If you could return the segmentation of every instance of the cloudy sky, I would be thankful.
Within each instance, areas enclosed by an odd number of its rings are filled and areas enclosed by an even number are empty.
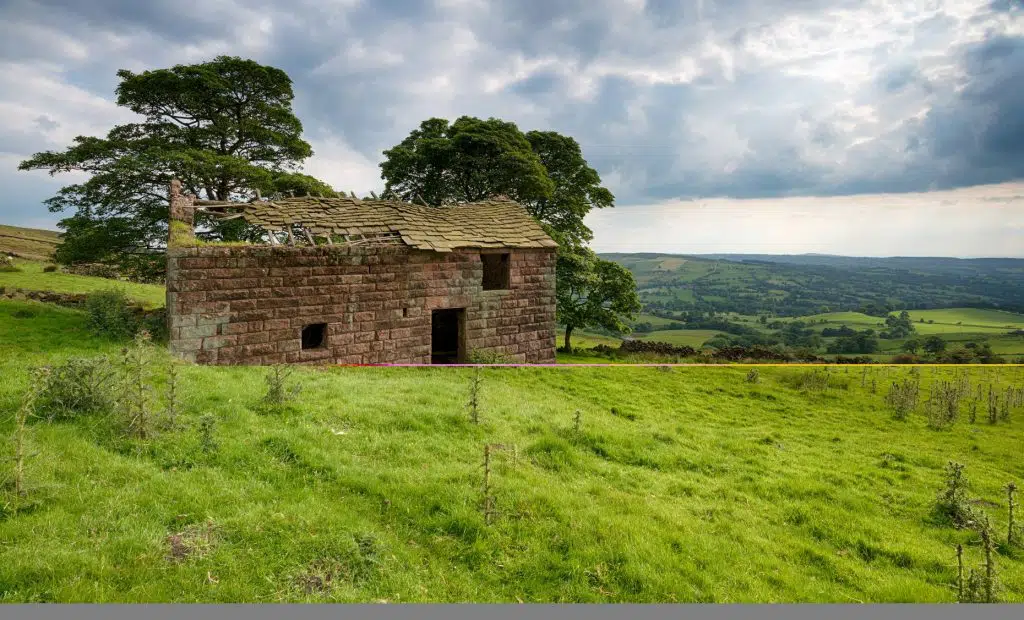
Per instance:
[[[119,68],[138,71],[206,60],[222,53],[247,57],[285,69],[294,80],[297,112],[316,153],[306,170],[337,187],[361,193],[380,189],[379,156],[426,118],[468,115],[509,119],[524,129],[552,129],[575,137],[617,198],[617,207],[591,216],[595,249],[606,251],[825,253],[872,255],[1024,256],[1024,2],[1020,0],[420,0],[3,0],[0,14],[0,223],[53,227],[58,218],[39,203],[72,177],[15,171],[18,162],[36,151],[64,148],[75,135],[99,135],[133,116],[112,103]]]

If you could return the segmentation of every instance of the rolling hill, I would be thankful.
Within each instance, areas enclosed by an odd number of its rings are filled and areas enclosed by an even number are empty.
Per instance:
[[[52,260],[54,252],[60,243],[60,233],[48,230],[16,227],[12,226],[0,225],[0,253],[9,254],[22,258],[41,261]]]
[[[835,311],[860,311],[880,315],[884,309],[935,309],[959,307],[994,308],[1024,313],[1024,259],[886,258],[865,258],[813,255],[790,256],[732,255],[687,256],[663,254],[601,254],[603,258],[622,264],[634,274],[646,311],[695,311],[734,312],[746,315],[802,316]]]

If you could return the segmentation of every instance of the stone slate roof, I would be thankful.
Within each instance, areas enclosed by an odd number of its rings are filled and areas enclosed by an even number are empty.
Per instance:
[[[241,216],[247,223],[259,226],[269,231],[282,231],[292,225],[304,228],[316,236],[337,235],[359,236],[394,235],[413,248],[446,252],[459,248],[556,248],[556,244],[524,207],[513,201],[501,198],[476,203],[437,207],[379,200],[362,200],[348,197],[330,198],[307,196],[237,204],[242,208]]]

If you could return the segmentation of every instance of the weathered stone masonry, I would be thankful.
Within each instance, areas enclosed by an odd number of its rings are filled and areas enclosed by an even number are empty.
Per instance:
[[[555,344],[554,253],[546,250],[516,250],[511,252],[511,289],[482,291],[482,267],[479,252],[463,251],[442,254],[396,246],[380,247],[195,247],[171,249],[168,272],[168,300],[172,350],[188,360],[207,364],[340,363],[431,363],[431,309],[466,308],[466,344],[469,351],[490,351],[527,364],[553,362]],[[327,344],[322,349],[300,350],[301,327],[313,323],[328,323]]]
[[[422,250],[402,245],[223,246],[181,243],[169,247],[167,300],[171,350],[182,358],[205,364],[352,363],[431,363],[432,341],[431,311],[449,308],[464,308],[463,343],[466,353],[491,352],[520,363],[548,363],[555,359],[555,251],[551,248]],[[483,290],[481,253],[504,252],[510,255],[508,290]],[[301,335],[304,325],[326,323],[326,343],[316,348],[302,350]]]

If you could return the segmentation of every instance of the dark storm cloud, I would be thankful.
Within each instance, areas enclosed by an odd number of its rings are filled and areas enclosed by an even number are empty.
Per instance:
[[[236,7],[234,3],[212,2],[185,2],[178,0],[91,0],[87,1],[61,0],[13,0],[8,11],[27,21],[66,31],[81,33],[86,30],[134,33],[140,30],[181,43],[207,40],[229,34],[231,30],[231,14]],[[261,3],[248,3],[248,8],[259,8]]]
[[[1004,25],[1020,16],[1020,2],[963,0],[935,10],[849,0],[650,0],[639,2],[605,0],[435,1],[388,0],[130,1],[15,0],[1,7],[0,61],[88,94],[112,100],[117,68],[152,68],[206,59],[221,53],[244,55],[286,70],[295,83],[296,109],[319,156],[356,157],[329,162],[347,184],[351,169],[373,167],[382,153],[430,116],[495,116],[516,122],[524,129],[552,129],[574,136],[624,205],[678,197],[720,196],[745,197],[924,190],[1024,178],[1024,54],[1020,29]],[[0,124],[0,151],[23,157],[68,140],[72,131],[103,132],[116,112],[62,101],[53,83],[0,83],[7,125]],[[994,33],[967,36],[971,28]]]
[[[930,146],[929,154],[940,164],[952,169],[959,182],[965,184],[1023,178],[1024,172],[1024,103],[1024,38],[994,38],[966,50],[964,67],[970,78],[964,89],[944,105],[933,108],[923,123],[922,134]]]

